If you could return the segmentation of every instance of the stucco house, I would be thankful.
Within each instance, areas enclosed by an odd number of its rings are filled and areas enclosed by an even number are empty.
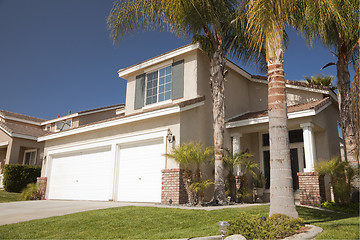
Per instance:
[[[116,105],[83,111],[68,115],[49,120],[37,118],[3,110],[0,110],[0,188],[2,185],[2,177],[3,165],[8,164],[41,165],[42,163],[44,148],[44,142],[38,142],[38,137],[49,133],[62,131],[68,129],[79,127],[79,126],[106,119],[116,116],[116,112],[121,113],[124,108],[124,103]]]
[[[47,182],[46,199],[57,199],[142,202],[183,203],[187,200],[182,182],[179,165],[172,159],[166,158],[163,154],[168,152],[176,145],[191,141],[200,141],[206,146],[213,145],[212,110],[211,90],[209,84],[209,60],[197,44],[190,44],[137,64],[118,71],[119,76],[127,81],[126,99],[125,108],[112,118],[83,125],[62,131],[49,133],[38,138],[39,143],[45,143],[42,172],[42,178]],[[292,164],[295,190],[299,189],[298,173],[313,173],[315,161],[328,160],[334,155],[339,154],[339,146],[337,126],[337,111],[336,95],[329,88],[291,81],[286,81],[288,108],[288,120]],[[228,72],[225,88],[226,127],[225,134],[225,147],[237,152],[246,150],[253,154],[265,175],[269,178],[269,153],[267,99],[267,77],[251,75],[229,60],[227,64]],[[208,177],[212,176],[211,167],[205,167]]]

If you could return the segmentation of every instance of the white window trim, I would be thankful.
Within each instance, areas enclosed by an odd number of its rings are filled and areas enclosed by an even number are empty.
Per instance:
[[[29,149],[24,151],[23,162],[22,164],[25,165],[25,162],[26,154],[31,152],[35,152],[35,157],[33,163],[30,162],[29,165],[34,165],[36,164],[37,154],[37,149]]]
[[[151,71],[149,71],[145,72],[145,84],[144,103],[144,107],[141,109],[145,109],[154,107],[170,103],[172,103],[171,95],[169,99],[159,102],[159,70],[170,66],[171,67],[173,65],[169,64],[158,66],[155,68],[151,69]],[[157,91],[157,101],[156,103],[146,104],[147,94],[148,77],[148,73],[149,74],[156,72],[156,71],[158,72]],[[171,76],[171,84],[173,80]],[[173,90],[171,87],[171,94]]]

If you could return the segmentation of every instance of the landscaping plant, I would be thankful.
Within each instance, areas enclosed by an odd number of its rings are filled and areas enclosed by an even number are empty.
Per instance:
[[[214,152],[212,147],[208,147],[203,151],[203,145],[200,143],[188,142],[190,143],[185,143],[172,149],[170,153],[164,155],[177,161],[184,170],[183,173],[183,181],[188,197],[188,204],[192,205],[203,204],[203,193],[205,189],[213,183],[208,180],[203,180],[200,168],[200,165],[206,162],[212,156]],[[191,170],[195,168],[195,173]]]
[[[41,171],[41,166],[33,166],[14,164],[10,164],[12,165],[5,165],[4,168],[4,174],[3,172],[4,177],[3,181],[4,189],[8,192],[16,192],[20,193],[29,183],[34,183],[37,181],[37,177],[40,177]]]
[[[228,228],[228,235],[239,234],[243,235],[247,239],[281,239],[295,234],[298,229],[304,224],[304,220],[301,218],[291,218],[285,215],[281,214],[274,214],[268,218],[261,218],[260,215],[254,215],[243,212],[239,212],[239,216],[236,220],[230,221],[230,225]]]
[[[333,157],[330,161],[326,161],[320,162],[316,165],[315,169],[319,175],[328,175],[332,178],[330,182],[333,188],[334,196],[335,203],[340,204],[350,204],[351,194],[352,182],[356,175],[356,170],[347,162],[340,161],[340,157]]]
[[[26,188],[23,189],[21,193],[21,198],[24,200],[40,200],[41,198],[41,194],[38,188],[38,187],[37,183],[29,183]]]

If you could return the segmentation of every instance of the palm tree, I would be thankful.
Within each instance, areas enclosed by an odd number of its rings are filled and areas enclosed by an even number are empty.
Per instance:
[[[358,146],[356,143],[356,125],[354,119],[359,113],[359,108],[351,109],[352,104],[351,89],[356,87],[356,81],[353,81],[353,86],[351,86],[351,82],[349,70],[349,65],[352,61],[356,65],[358,65],[359,44],[359,0],[346,0],[342,1],[332,0],[326,0],[322,1],[307,1],[303,13],[301,20],[297,26],[298,29],[302,31],[310,45],[314,38],[318,38],[322,41],[324,45],[335,51],[331,51],[337,58],[337,62],[326,64],[325,67],[336,65],[337,71],[337,79],[338,99],[340,118],[340,122],[345,143],[348,161],[355,166],[359,165],[358,154]]]
[[[119,2],[115,4],[108,18],[108,26],[115,41],[130,32],[138,30],[160,29],[161,30],[166,29],[174,33],[180,37],[192,37],[193,42],[199,42],[203,51],[207,54],[210,60],[210,79],[213,103],[213,121],[214,137],[215,159],[215,185],[213,202],[221,203],[226,202],[223,162],[224,142],[224,118],[225,114],[224,105],[224,87],[225,77],[227,73],[226,66],[226,54],[231,53],[238,58],[242,58],[245,62],[260,59],[252,52],[244,38],[242,32],[245,27],[243,20],[236,10],[237,0],[181,0],[177,1],[167,0],[134,0],[130,1]]]
[[[304,76],[304,77],[309,84],[317,85],[322,86],[326,86],[333,90],[337,89],[335,88],[337,87],[333,85],[333,81],[335,78],[334,76],[328,75],[330,76],[325,76],[321,74],[317,74],[319,75],[311,76],[312,77]]]
[[[268,75],[268,102],[269,124],[270,148],[270,215],[277,213],[285,214],[291,217],[299,217],[295,207],[293,192],[288,131],[287,114],[287,108],[285,82],[285,75],[283,65],[284,47],[285,27],[291,23],[292,18],[297,11],[297,6],[296,1],[290,0],[249,0],[245,2],[246,13],[249,21],[247,28],[251,41],[254,47],[260,50],[265,44]]]

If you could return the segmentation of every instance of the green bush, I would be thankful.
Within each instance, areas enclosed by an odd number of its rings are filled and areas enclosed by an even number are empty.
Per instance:
[[[359,215],[359,203],[351,203],[346,205],[342,204],[338,204],[334,202],[327,202],[329,201],[322,203],[321,206],[325,208],[330,210],[343,212],[346,213]]]
[[[11,164],[12,165],[5,165],[4,168],[3,177],[4,177],[3,181],[4,189],[8,192],[20,192],[30,183],[34,183],[37,181],[37,177],[40,177],[41,173],[41,166],[33,166],[14,164],[15,165]]]
[[[21,198],[24,200],[40,200],[41,198],[41,194],[38,188],[37,183],[29,183],[26,188],[23,189],[21,193]]]
[[[265,221],[261,220],[260,215],[252,215],[245,213],[241,213],[238,219],[229,222],[230,224],[228,234],[231,235],[235,234],[239,234],[243,235],[246,239],[278,239],[293,235],[301,226],[304,222],[304,220],[300,218],[291,218],[285,215],[279,214],[275,214],[270,217]]]

